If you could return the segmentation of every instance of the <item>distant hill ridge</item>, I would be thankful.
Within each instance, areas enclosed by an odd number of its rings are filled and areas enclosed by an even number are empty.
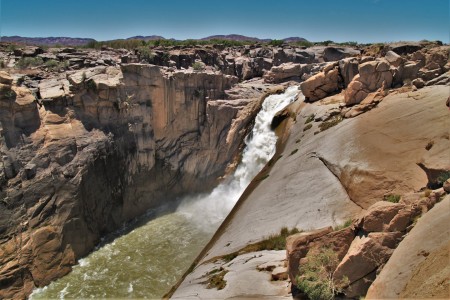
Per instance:
[[[10,36],[2,36],[0,39],[1,42],[9,42],[25,44],[34,45],[50,46],[54,45],[75,46],[82,46],[96,40],[89,38],[83,38],[61,37],[32,37]]]
[[[90,38],[82,38],[60,37],[32,37],[10,36],[4,36],[0,38],[0,42],[9,42],[25,44],[31,45],[52,46],[56,45],[71,46],[83,46],[87,44],[97,40]],[[238,41],[270,42],[273,39],[263,39],[241,35],[235,34],[230,34],[228,35],[214,35],[199,39],[203,41],[216,39]],[[155,40],[165,40],[166,38],[156,35],[145,36],[139,35],[140,36],[135,36],[124,39],[116,39],[119,40],[142,40],[146,41]],[[306,39],[299,37],[289,37],[282,40],[288,42],[296,42],[307,41]]]

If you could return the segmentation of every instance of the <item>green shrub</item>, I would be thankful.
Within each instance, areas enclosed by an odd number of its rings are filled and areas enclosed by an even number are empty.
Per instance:
[[[70,66],[68,61],[63,61],[61,62],[56,60],[50,59],[52,60],[49,60],[44,63],[45,67],[46,67],[51,70],[56,71],[60,70],[61,69],[65,69]]]
[[[311,114],[310,117],[309,115],[305,122],[305,124],[311,123],[313,120],[314,122],[315,114]]]
[[[5,63],[3,59],[0,59],[0,68],[5,68]]]
[[[5,92],[4,95],[5,97],[9,99],[9,98],[13,98],[17,95],[16,94],[13,90],[9,90]]]
[[[439,175],[437,179],[437,183],[439,186],[443,186],[443,185],[446,181],[446,180],[450,178],[450,171],[445,171],[443,172]]]
[[[341,115],[338,115],[333,117],[329,120],[321,123],[319,126],[320,131],[324,131],[340,123],[343,119]]]
[[[336,231],[346,228],[352,225],[353,224],[353,220],[351,219],[347,219],[343,224],[339,225],[338,225],[333,229]]]
[[[297,287],[307,295],[310,300],[332,300],[337,293],[342,292],[342,287],[348,284],[348,279],[344,278],[337,283],[333,275],[334,271],[339,263],[338,255],[331,248],[324,248],[315,251],[310,250],[306,257],[306,262],[300,266],[299,273],[297,280]]]
[[[208,289],[215,288],[218,290],[225,288],[226,284],[226,280],[225,282],[224,277],[228,271],[227,270],[223,270],[218,273],[217,272],[213,272],[212,271],[213,275],[209,277],[207,287]]]
[[[400,201],[401,197],[400,195],[392,194],[390,195],[388,195],[384,197],[384,200],[392,203],[398,203]]]
[[[148,46],[141,46],[137,48],[139,55],[140,60],[148,63],[152,63],[154,59],[155,55]]]
[[[11,45],[8,45],[6,49],[8,52],[12,52],[18,48],[17,45],[13,44],[9,44]]]
[[[286,227],[283,227],[278,234],[271,235],[267,238],[257,243],[246,246],[242,251],[246,253],[249,252],[253,252],[265,250],[284,250],[286,247],[286,238],[289,236],[300,232],[296,227],[290,230]]]
[[[203,71],[205,67],[204,67],[203,63],[198,62],[194,62],[192,65],[192,67],[194,70],[195,71]]]
[[[51,68],[57,67],[59,64],[60,63],[56,60],[51,59],[47,61],[44,64],[46,67]]]
[[[308,124],[304,127],[303,131],[306,131],[312,128],[312,124]]]
[[[97,86],[95,82],[93,81],[95,80],[90,79],[92,80],[88,80],[86,83],[87,89],[90,90],[95,91],[97,90]]]
[[[20,59],[19,59],[15,66],[20,69],[25,69],[31,67],[39,66],[43,64],[44,63],[42,58],[38,57],[24,57]]]
[[[314,44],[312,42],[306,41],[298,41],[300,42],[296,42],[295,45],[302,47],[312,47]]]
[[[271,40],[268,44],[272,46],[278,47],[283,45],[285,43],[283,42],[285,41],[281,40],[273,39],[275,40]]]

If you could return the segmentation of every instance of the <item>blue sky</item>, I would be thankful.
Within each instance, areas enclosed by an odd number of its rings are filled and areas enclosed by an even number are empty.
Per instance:
[[[208,0],[161,0],[157,1],[130,0],[0,0],[0,35],[17,35],[35,37],[57,36],[90,37],[100,40],[123,38],[138,35],[158,35],[175,39],[199,38],[215,34],[229,34],[234,33],[263,38],[283,38],[293,36],[303,37],[311,41],[333,40],[339,42],[347,41],[368,42],[383,42],[405,40],[440,40],[449,44],[450,13],[449,0],[277,0],[224,0],[220,1]]]

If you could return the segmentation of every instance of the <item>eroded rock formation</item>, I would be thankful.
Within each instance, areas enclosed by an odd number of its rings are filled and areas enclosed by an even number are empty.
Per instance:
[[[110,232],[125,222],[164,202],[173,201],[182,194],[209,190],[238,157],[243,140],[268,88],[262,83],[257,90],[253,86],[237,85],[237,77],[210,72],[175,71],[169,72],[156,66],[139,64],[125,64],[119,67],[102,66],[71,72],[41,80],[37,86],[37,99],[27,88],[14,85],[12,76],[1,72],[1,106],[0,119],[2,127],[1,149],[2,153],[0,219],[1,256],[0,263],[0,297],[22,297],[28,294],[34,286],[42,286],[67,273],[78,258],[87,254],[105,233]]]

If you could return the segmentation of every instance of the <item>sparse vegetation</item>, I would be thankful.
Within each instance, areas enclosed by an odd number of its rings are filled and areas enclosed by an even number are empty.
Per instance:
[[[344,278],[337,283],[333,275],[334,272],[339,262],[337,255],[331,248],[323,248],[319,250],[310,250],[306,257],[306,261],[300,268],[299,276],[297,278],[297,286],[302,291],[312,300],[332,300],[336,294],[342,291],[342,287],[348,284],[348,278]]]
[[[140,60],[148,63],[152,63],[154,59],[155,55],[148,46],[142,46],[137,48],[139,55]]]
[[[203,71],[205,67],[203,63],[198,62],[194,62],[192,65],[192,67],[194,70],[195,71]]]
[[[294,228],[289,230],[287,227],[283,227],[278,234],[271,235],[267,238],[259,242],[252,244],[250,244],[238,251],[216,258],[213,260],[221,259],[225,261],[225,262],[229,262],[235,258],[239,255],[247,253],[260,251],[267,250],[284,250],[286,247],[286,238],[291,235],[302,232],[296,228]]]
[[[298,152],[298,149],[294,149],[290,154],[290,156]]]
[[[310,117],[309,115],[305,122],[305,124],[311,123],[313,120],[314,122],[315,114],[311,114]]]
[[[429,141],[425,147],[426,150],[428,151],[433,147],[434,143],[434,141]]]
[[[98,41],[92,41],[87,44],[85,48],[95,49],[99,49],[103,47],[107,47],[117,49],[123,48],[125,49],[132,50],[143,46],[152,47],[172,47],[176,46],[181,47],[190,47],[208,45],[223,45],[224,47],[228,47],[250,45],[257,44],[253,41],[246,41],[224,40],[220,39],[202,40],[198,40],[190,39],[181,41],[175,40],[167,40],[163,39],[153,40],[146,41],[137,39],[131,39],[129,40]]]
[[[225,262],[229,262],[238,256],[238,253],[236,252],[234,252],[223,256],[222,258]]]
[[[384,197],[384,200],[392,203],[398,203],[400,201],[401,197],[400,195],[394,194],[390,194],[392,195],[388,195]]]
[[[312,124],[308,123],[310,124],[308,124],[304,127],[303,131],[306,131],[312,128]]]
[[[9,45],[8,45],[6,49],[8,52],[12,52],[18,48],[16,44],[11,44]]]
[[[438,177],[437,179],[437,183],[441,188],[443,185],[446,181],[446,180],[450,178],[450,171],[446,171],[442,172]]]
[[[52,60],[49,60],[44,63],[45,67],[46,67],[51,70],[55,71],[63,69],[65,69],[69,66],[69,62],[67,61],[63,61],[61,62],[56,60],[50,59]]]
[[[337,115],[326,121],[321,123],[319,126],[320,131],[324,131],[334,126],[335,126],[340,123],[343,119],[341,115]]]
[[[352,225],[353,224],[353,220],[350,218],[351,219],[347,219],[343,224],[335,226],[334,229],[336,231],[346,228]]]
[[[282,40],[273,39],[275,40],[271,40],[268,44],[271,46],[273,46],[278,47],[283,45],[284,43],[284,41]]]
[[[30,67],[34,67],[42,65],[44,63],[41,57],[24,57],[20,59],[19,59],[15,66],[20,69],[25,69]]]
[[[97,86],[95,82],[91,79],[92,80],[88,80],[86,83],[87,89],[90,90],[95,91],[97,90]]]
[[[16,94],[13,90],[9,90],[4,93],[4,94],[6,98],[12,98],[16,96]]]
[[[289,236],[301,232],[296,228],[289,230],[287,227],[283,227],[278,234],[271,235],[267,238],[257,243],[246,246],[242,251],[244,253],[260,251],[265,250],[284,250],[286,247],[286,238]]]
[[[211,276],[208,279],[208,283],[207,288],[210,289],[215,288],[218,290],[224,289],[226,285],[226,281],[224,280],[224,276],[226,275],[228,271],[227,270],[223,270],[218,273],[216,272]]]
[[[0,59],[0,68],[5,68],[5,63],[3,59]]]
[[[312,42],[306,41],[299,41],[294,44],[297,46],[304,47],[309,48],[307,47],[312,47],[314,44]]]

